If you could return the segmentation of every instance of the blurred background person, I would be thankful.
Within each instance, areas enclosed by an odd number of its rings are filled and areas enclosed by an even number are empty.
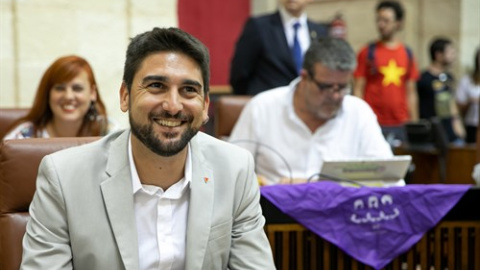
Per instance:
[[[369,44],[360,50],[358,57],[358,64],[354,74],[355,81],[354,88],[354,95],[364,99],[371,106],[377,117],[383,133],[391,145],[396,145],[398,140],[402,142],[405,138],[404,123],[418,119],[418,98],[415,83],[419,76],[414,57],[410,49],[398,39],[399,34],[403,27],[405,11],[400,3],[396,1],[381,1],[376,7],[376,24],[379,35],[379,40]]]
[[[37,90],[33,105],[27,115],[14,122],[9,130],[3,139],[18,139],[35,137],[39,138],[58,137],[95,136],[105,135],[109,131],[109,126],[105,107],[99,94],[96,81],[90,64],[83,58],[76,56],[66,56],[60,58],[53,62],[43,75]]]
[[[419,114],[420,118],[429,120],[434,117],[438,118],[442,124],[444,130],[449,142],[461,144],[465,135],[463,124],[456,105],[454,96],[455,80],[453,76],[449,71],[456,57],[456,52],[451,40],[446,38],[436,38],[431,43],[429,49],[431,63],[422,73],[420,78],[417,84],[417,88],[419,100]]]
[[[271,14],[250,18],[246,23],[242,33],[237,41],[230,69],[230,83],[233,89],[233,93],[239,95],[254,95],[271,88],[288,85],[294,78],[298,77],[302,66],[303,56],[313,39],[327,35],[328,30],[326,26],[308,20],[305,11],[306,6],[313,0],[279,0],[279,10]]]
[[[480,84],[480,47],[476,52],[474,60],[474,67],[473,71],[469,74],[464,75],[460,81],[457,89],[456,96],[457,103],[462,114],[465,126],[466,132],[466,143],[476,143],[477,129],[479,120]]]

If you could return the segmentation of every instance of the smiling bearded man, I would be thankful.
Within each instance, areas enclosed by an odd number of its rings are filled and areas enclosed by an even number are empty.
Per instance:
[[[209,57],[207,48],[191,35],[177,28],[156,28],[133,38],[127,50],[123,80],[120,90],[120,108],[129,114],[131,129],[114,133],[94,143],[58,152],[46,157],[40,166],[36,193],[30,208],[30,218],[23,243],[23,258],[21,269],[74,269],[78,270],[113,269],[139,270],[154,269],[194,269],[198,270],[249,269],[275,269],[271,249],[263,228],[265,222],[260,205],[260,194],[251,154],[238,147],[216,139],[198,130],[208,119],[209,91]]]

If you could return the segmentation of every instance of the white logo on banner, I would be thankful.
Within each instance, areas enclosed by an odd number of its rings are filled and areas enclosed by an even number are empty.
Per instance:
[[[398,217],[400,213],[399,209],[393,205],[393,198],[390,194],[386,194],[379,198],[373,195],[368,197],[365,201],[362,199],[358,199],[353,202],[354,211],[358,212],[362,212],[362,215],[355,213],[352,214],[350,220],[354,223],[358,224],[373,223],[377,223],[383,221],[389,221],[394,219]],[[389,207],[385,208],[385,206],[392,206],[391,208]],[[390,210],[387,214],[385,210]]]

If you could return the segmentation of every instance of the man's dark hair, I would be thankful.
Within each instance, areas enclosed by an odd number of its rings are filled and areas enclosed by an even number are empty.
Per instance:
[[[397,21],[402,21],[404,17],[404,10],[402,6],[399,2],[395,1],[383,1],[377,4],[376,10],[377,12],[381,9],[388,8],[392,9],[394,11],[395,17]]]
[[[435,61],[436,59],[436,53],[440,52],[443,53],[448,45],[452,44],[452,41],[446,38],[437,38],[433,40],[430,45],[430,59],[431,61]]]
[[[210,60],[208,50],[203,43],[191,35],[180,29],[176,28],[158,28],[156,27],[149,31],[138,35],[133,38],[128,46],[124,68],[123,80],[127,86],[128,92],[130,92],[134,76],[144,59],[153,53],[160,52],[173,52],[182,53],[190,57],[200,66],[204,83],[204,93],[207,94],[209,90],[209,82],[210,72],[209,68]]]

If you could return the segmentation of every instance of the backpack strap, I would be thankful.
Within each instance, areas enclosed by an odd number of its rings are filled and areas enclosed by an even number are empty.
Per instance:
[[[407,74],[409,74],[412,69],[413,59],[413,54],[410,48],[406,45],[404,45],[404,47],[406,51],[408,59],[407,70]]]
[[[371,75],[375,74],[377,73],[377,69],[375,63],[375,56],[376,42],[372,42],[368,44],[367,59],[367,67],[369,70]]]

